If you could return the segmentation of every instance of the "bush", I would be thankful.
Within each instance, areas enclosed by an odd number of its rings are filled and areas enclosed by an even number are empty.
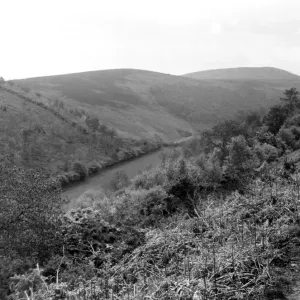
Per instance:
[[[294,150],[298,149],[299,145],[298,145],[296,137],[293,131],[293,129],[297,131],[299,130],[294,126],[293,127],[287,128],[283,128],[279,131],[278,135],[283,142],[287,144],[286,145],[290,147]]]
[[[147,190],[143,189],[135,190],[130,190],[116,199],[114,204],[115,210],[114,218],[116,219],[116,222],[121,222],[124,224],[132,226],[134,225],[147,226],[156,224],[165,216],[171,213],[172,208],[170,206],[167,199],[167,194],[165,190],[161,187],[156,186]]]
[[[261,161],[266,161],[269,163],[274,161],[278,158],[279,154],[279,152],[277,148],[269,144],[265,143],[257,145],[254,147],[254,151],[255,153]]]
[[[196,163],[200,168],[202,172],[202,176],[201,185],[207,189],[211,189],[215,190],[220,184],[220,183],[222,176],[222,169],[220,161],[220,157],[221,153],[219,148],[215,148],[213,152],[208,155],[201,155],[201,156],[197,158]]]
[[[57,181],[50,182],[49,179],[38,170],[32,171],[26,171],[16,168],[12,168],[6,165],[0,165],[0,192],[1,196],[0,207],[0,234],[6,255],[13,254],[19,257],[25,257],[35,258],[41,261],[45,260],[55,249],[55,245],[59,244],[59,240],[55,237],[60,224],[61,208],[64,202],[61,198],[59,185]]]
[[[224,169],[224,173],[233,189],[242,189],[247,186],[249,182],[254,174],[254,169],[257,168],[260,162],[257,156],[248,145],[244,137],[242,135],[232,138],[231,142],[227,145],[228,155],[225,162]]]
[[[84,180],[85,179],[87,175],[87,171],[86,167],[82,164],[78,162],[75,162],[73,165],[72,170],[80,176],[80,180]]]
[[[96,117],[92,117],[88,116],[85,121],[85,122],[88,127],[89,128],[94,132],[98,129],[100,124],[98,118]]]
[[[100,267],[107,254],[114,260],[118,260],[125,254],[130,252],[142,243],[144,238],[142,234],[130,227],[117,227],[103,220],[101,211],[91,208],[86,208],[84,209],[78,209],[70,211],[65,217],[63,223],[62,234],[64,237],[66,253],[77,257],[79,261],[88,258],[94,263],[97,268]]]
[[[113,174],[112,178],[109,183],[108,186],[109,189],[113,191],[116,191],[128,186],[130,182],[128,175],[122,170],[121,171],[117,171]]]

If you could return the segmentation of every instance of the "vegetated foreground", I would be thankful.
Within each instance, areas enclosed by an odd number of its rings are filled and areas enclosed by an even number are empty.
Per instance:
[[[281,105],[273,107],[263,119],[256,113],[248,114],[238,120],[226,121],[204,132],[184,146],[183,153],[176,151],[163,158],[160,166],[143,173],[132,180],[118,186],[116,191],[109,194],[99,193],[66,214],[61,214],[62,201],[56,181],[51,182],[40,173],[8,167],[5,162],[1,162],[0,177],[1,204],[0,213],[1,297],[11,299],[223,299],[283,299],[289,291],[295,271],[300,232],[300,184],[297,163],[287,157],[299,149],[300,101],[296,88],[285,91]]]

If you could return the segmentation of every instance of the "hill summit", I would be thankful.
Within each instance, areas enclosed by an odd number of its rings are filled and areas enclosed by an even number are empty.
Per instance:
[[[183,75],[184,76],[197,79],[208,79],[215,80],[213,79],[234,80],[299,80],[300,77],[294,74],[284,70],[272,67],[240,67],[236,68],[215,69],[196,72],[190,73]]]
[[[96,71],[16,80],[17,84],[40,93],[50,99],[60,99],[69,110],[83,110],[99,119],[101,124],[108,125],[117,131],[119,135],[132,138],[171,141],[192,134],[196,131],[209,128],[221,121],[232,118],[240,111],[258,110],[264,111],[278,102],[284,90],[293,87],[300,89],[300,77],[283,70],[268,67],[266,68],[241,68],[203,71],[179,76],[134,69],[120,69]]]

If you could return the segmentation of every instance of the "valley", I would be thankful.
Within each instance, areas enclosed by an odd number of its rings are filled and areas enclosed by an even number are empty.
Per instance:
[[[179,76],[129,69],[100,71],[0,82],[0,299],[83,300],[110,299],[128,300],[157,299],[167,300],[260,299],[267,300],[297,297],[299,260],[300,204],[299,158],[300,144],[300,111],[299,76],[274,68],[240,68],[234,69],[204,71]]]

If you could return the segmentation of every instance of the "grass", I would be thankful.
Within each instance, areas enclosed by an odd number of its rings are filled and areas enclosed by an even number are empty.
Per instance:
[[[154,141],[135,140],[117,135],[112,136],[102,132],[92,132],[85,123],[82,113],[75,114],[70,108],[60,102],[54,101],[42,95],[37,95],[29,90],[24,91],[16,85],[12,86],[3,84],[0,88],[0,145],[1,155],[6,156],[14,164],[28,168],[42,167],[50,176],[60,176],[63,184],[77,181],[102,168],[120,161],[134,157],[159,147],[158,143]],[[78,178],[76,170],[76,164],[82,165],[86,174]]]
[[[284,87],[299,86],[300,81],[295,80],[295,76],[284,76],[278,81],[267,80],[263,78],[256,81],[249,79],[242,82],[238,80],[223,81],[219,80],[196,80],[192,78],[177,76],[139,70],[113,70],[99,71],[35,78],[15,81],[20,85],[31,88],[53,99],[59,99],[73,107],[86,110],[90,113],[97,115],[102,122],[116,129],[122,135],[137,138],[153,138],[157,136],[166,141],[182,138],[182,131],[192,133],[195,129],[200,130],[208,128],[224,119],[232,118],[237,111],[265,109],[277,103]]]

